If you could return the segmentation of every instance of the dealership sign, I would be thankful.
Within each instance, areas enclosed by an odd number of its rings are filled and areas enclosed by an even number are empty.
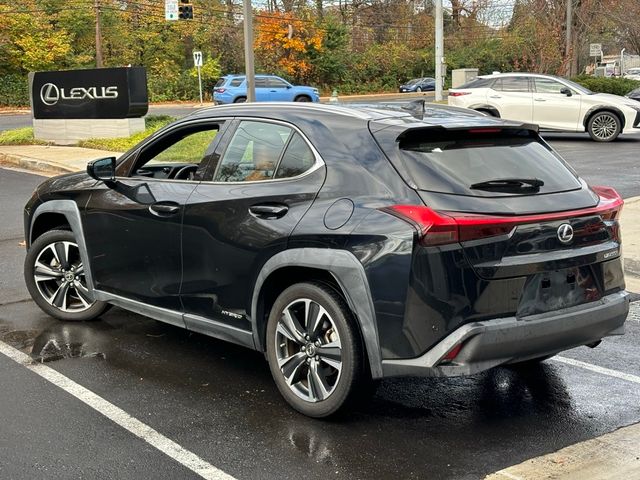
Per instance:
[[[41,72],[34,73],[31,85],[31,91],[34,119],[72,119],[131,118],[144,116],[148,110],[148,101],[145,69],[140,67],[128,68],[129,67],[67,71]]]

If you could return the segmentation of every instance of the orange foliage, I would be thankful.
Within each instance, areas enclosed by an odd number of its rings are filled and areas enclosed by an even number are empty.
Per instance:
[[[322,50],[323,32],[315,28],[311,22],[296,18],[290,13],[273,12],[275,13],[258,12],[255,17],[257,21],[256,34],[254,47],[262,67],[267,71],[280,71],[293,78],[301,80],[305,78],[312,68],[307,58],[308,52],[312,50],[318,51]]]

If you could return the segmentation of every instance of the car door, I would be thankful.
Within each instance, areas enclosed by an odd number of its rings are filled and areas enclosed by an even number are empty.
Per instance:
[[[184,275],[181,294],[187,328],[209,333],[220,323],[240,331],[251,332],[251,324],[249,319],[253,285],[263,264],[276,253],[285,249],[290,234],[312,203],[325,178],[325,168],[319,156],[300,132],[293,126],[274,121],[238,120],[235,131],[227,136],[229,143],[220,147],[224,151],[217,164],[213,181],[204,181],[198,185],[189,200],[185,210],[183,229]]]
[[[555,129],[573,131],[579,131],[581,107],[582,98],[580,94],[564,84],[553,79],[543,78],[534,78],[535,91],[533,98],[533,122],[537,124],[544,129]],[[571,95],[562,92],[563,90],[571,93]]]
[[[181,310],[179,295],[182,268],[181,247],[181,226],[185,203],[196,187],[207,166],[207,161],[215,145],[215,139],[224,123],[207,121],[193,121],[170,129],[152,139],[118,165],[116,182],[112,184],[98,183],[83,211],[83,226],[95,288],[103,292],[157,307],[173,310]]]
[[[268,79],[265,77],[255,77],[255,96],[257,102],[266,102],[270,100],[270,90],[268,86]]]
[[[268,80],[269,89],[270,101],[292,101],[290,89],[292,87],[286,82],[284,80],[277,77],[269,77]]]
[[[533,96],[528,78],[524,76],[504,76],[496,79],[487,93],[487,102],[492,106],[497,109],[502,118],[527,122],[531,122],[533,117]]]

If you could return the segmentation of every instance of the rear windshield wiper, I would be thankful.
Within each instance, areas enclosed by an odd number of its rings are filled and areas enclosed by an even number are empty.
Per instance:
[[[536,178],[501,178],[475,183],[468,188],[473,189],[495,191],[512,191],[533,190],[537,190],[544,185],[544,181]]]

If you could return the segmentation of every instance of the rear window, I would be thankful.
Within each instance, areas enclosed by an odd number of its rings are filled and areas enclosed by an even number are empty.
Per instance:
[[[454,87],[457,89],[474,88],[484,88],[488,87],[493,83],[494,79],[492,78],[482,78],[478,77],[458,87]]]
[[[427,191],[472,196],[495,196],[532,194],[532,192],[502,192],[488,191],[469,188],[474,184],[500,179],[519,178],[538,179],[545,182],[535,194],[553,193],[581,188],[581,184],[570,168],[549,148],[539,141],[537,134],[528,130],[494,131],[490,128],[456,132],[415,130],[402,134],[399,142],[400,160],[418,189]]]
[[[223,86],[225,82],[227,79],[227,77],[222,77],[216,82],[215,86],[216,88],[219,87]]]

